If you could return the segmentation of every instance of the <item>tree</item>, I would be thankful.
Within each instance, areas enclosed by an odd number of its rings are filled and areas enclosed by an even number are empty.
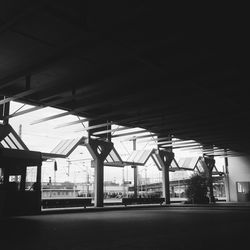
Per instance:
[[[208,186],[207,179],[206,177],[199,174],[195,174],[193,175],[192,175],[189,181],[187,191],[186,189],[186,193],[188,200],[188,202],[191,203],[200,204],[209,203],[209,199],[207,196]]]

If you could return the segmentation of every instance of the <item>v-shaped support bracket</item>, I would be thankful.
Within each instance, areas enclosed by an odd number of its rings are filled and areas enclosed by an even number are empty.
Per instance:
[[[206,164],[207,168],[211,173],[212,171],[215,166],[215,160],[213,158],[205,157],[204,160]]]
[[[104,161],[112,149],[113,147],[113,143],[99,140],[88,139],[85,144],[94,160],[98,160],[104,162]]]
[[[174,158],[174,154],[175,153],[162,150],[159,150],[159,154],[162,161],[165,167],[169,167],[171,165],[172,161]]]
[[[99,140],[88,139],[85,143],[85,144],[94,160],[95,168],[95,206],[98,207],[102,207],[103,205],[103,192],[104,172],[104,161],[112,149],[113,147],[113,143]]]

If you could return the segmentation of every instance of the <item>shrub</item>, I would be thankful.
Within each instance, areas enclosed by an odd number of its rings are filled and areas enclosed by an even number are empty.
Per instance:
[[[192,175],[189,181],[187,190],[186,191],[187,199],[188,197],[188,202],[191,203],[200,204],[209,203],[209,199],[207,196],[208,187],[207,178],[203,176],[198,174],[193,174],[195,175]]]

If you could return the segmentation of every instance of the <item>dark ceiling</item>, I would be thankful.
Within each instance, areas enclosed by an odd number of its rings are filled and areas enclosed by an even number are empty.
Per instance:
[[[31,1],[9,0],[0,2],[0,94],[9,97],[14,96],[27,103],[38,105],[48,105],[72,111],[79,115],[105,121],[114,121],[122,125],[139,126],[159,134],[160,138],[170,134],[183,139],[194,139],[202,143],[207,147],[216,146],[246,153],[250,152],[249,91],[247,87],[249,82],[248,23],[242,7],[241,12],[237,12],[235,5],[228,9],[215,6],[166,6],[156,1],[62,1]]]

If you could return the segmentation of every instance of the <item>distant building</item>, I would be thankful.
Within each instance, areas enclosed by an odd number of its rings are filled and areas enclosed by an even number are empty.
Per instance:
[[[48,182],[48,183],[43,182],[42,185],[42,198],[63,198],[84,197],[93,197],[94,193],[94,188],[93,183],[80,183],[62,182],[53,184]],[[111,181],[105,181],[104,184],[104,197],[107,198],[121,198],[124,194],[128,192],[128,185],[120,185]]]
[[[226,177],[225,181],[227,201],[232,202],[250,202],[250,157],[245,156],[241,156],[239,157],[228,157],[228,167],[226,163],[225,165],[226,165],[225,169]]]

